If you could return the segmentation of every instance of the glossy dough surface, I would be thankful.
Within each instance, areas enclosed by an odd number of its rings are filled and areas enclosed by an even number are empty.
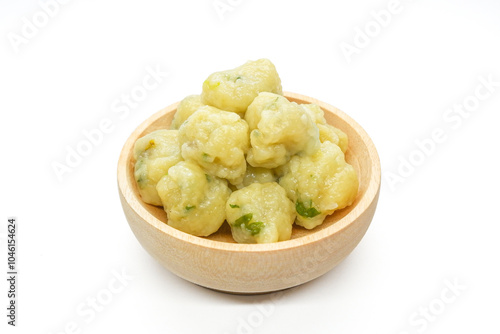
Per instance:
[[[320,142],[330,141],[340,147],[343,153],[345,153],[348,147],[348,137],[344,132],[337,128],[327,123],[324,117],[324,112],[318,105],[314,104],[305,104],[301,105],[308,114],[309,114],[316,124],[319,130],[319,136]]]
[[[286,191],[289,198],[294,202],[297,213],[296,223],[308,229],[313,228],[321,224],[326,216],[351,204],[357,195],[358,187],[358,177],[353,167],[346,162],[342,150],[336,145],[326,140],[317,152],[309,156],[294,156],[284,168],[284,175],[278,182]]]
[[[293,204],[287,196],[285,190],[275,182],[270,182],[266,183],[254,183],[242,189],[236,191],[231,194],[227,202],[226,209],[227,220],[231,228],[233,238],[239,243],[267,243],[281,241],[290,239],[292,230],[292,225],[295,218],[295,209]]]
[[[177,110],[172,121],[171,128],[174,129],[178,129],[188,118],[190,116],[201,107],[204,105],[201,100],[201,95],[190,95],[183,99],[178,105]]]
[[[161,177],[165,175],[170,167],[182,160],[178,138],[178,132],[175,130],[157,130],[137,140],[134,149],[134,156],[136,161],[134,174],[138,187],[139,192],[144,202],[161,207],[162,203],[157,193],[156,186]]]
[[[223,223],[225,219],[225,204],[231,192],[227,185],[226,181],[210,175],[206,174],[196,163],[182,161],[177,164],[168,170],[168,174],[161,178],[157,185],[157,190],[162,202],[168,217],[168,225],[190,234],[198,236],[207,236],[217,231]]]
[[[254,183],[262,183],[273,182],[279,180],[274,170],[265,168],[257,167],[253,167],[247,164],[246,169],[242,182],[236,185],[236,188],[240,189]]]
[[[316,151],[319,146],[319,131],[312,117],[300,106],[296,103],[288,101],[285,97],[276,94],[268,93],[260,93],[248,108],[245,117],[249,127],[251,148],[248,153],[247,158],[248,163],[254,167],[275,168],[288,162],[292,155],[299,153],[310,154]]]
[[[235,112],[243,116],[247,108],[260,92],[270,92],[282,95],[281,81],[274,65],[267,59],[260,59],[256,61],[250,61],[240,66],[230,70],[222,71],[213,73],[204,81],[202,89],[202,99],[203,103],[224,110]]]
[[[248,136],[248,125],[235,113],[220,110],[210,106],[203,106],[190,116],[182,125],[179,129],[179,141],[181,145],[182,157],[186,160],[190,160],[195,162],[203,168],[207,173],[223,178],[227,179],[233,184],[237,184],[242,181],[246,168],[245,152],[246,154],[249,145]]]

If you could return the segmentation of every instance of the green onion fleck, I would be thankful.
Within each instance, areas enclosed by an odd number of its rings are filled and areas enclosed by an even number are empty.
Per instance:
[[[261,229],[262,228],[264,227],[264,223],[262,222],[252,222],[252,223],[245,225],[245,228],[250,231],[251,235],[253,236],[260,233]]]
[[[244,228],[249,231],[252,236],[259,234],[261,230],[264,226],[264,222],[254,222],[250,223],[251,220],[253,216],[252,212],[244,215],[239,218],[234,222],[233,226],[238,227]]]
[[[237,219],[236,220],[233,225],[240,226],[242,224],[248,224],[248,222],[250,222],[253,216],[253,214],[251,213],[247,213],[249,214],[246,214]]]
[[[310,218],[314,217],[320,214],[321,212],[316,209],[312,206],[312,200],[309,200],[308,207],[306,207],[302,201],[297,200],[296,205],[296,209],[297,213],[303,217]]]
[[[141,173],[136,179],[136,181],[140,189],[144,189],[146,186],[147,179],[145,175]]]

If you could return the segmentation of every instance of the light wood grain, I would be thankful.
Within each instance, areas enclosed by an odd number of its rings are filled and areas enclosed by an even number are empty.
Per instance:
[[[118,184],[120,198],[126,218],[134,234],[144,248],[166,268],[181,277],[198,285],[225,292],[251,294],[270,292],[289,288],[312,280],[331,270],[349,254],[361,240],[369,226],[374,214],[378,199],[380,184],[380,163],[375,147],[366,132],[352,119],[337,108],[312,98],[292,93],[284,93],[287,98],[298,103],[317,103],[324,111],[327,122],[343,130],[349,136],[349,147],[345,158],[357,171],[360,183],[358,196],[353,205],[328,216],[322,225],[312,230],[294,226],[291,240],[270,244],[236,244],[232,238],[229,226],[225,223],[218,232],[206,238],[202,238],[190,235],[166,225],[167,217],[162,208],[146,204],[141,201],[133,175],[133,149],[135,141],[146,134],[155,130],[169,127],[178,103],[172,105],[156,113],[139,126],[131,135],[123,147],[118,164]]]

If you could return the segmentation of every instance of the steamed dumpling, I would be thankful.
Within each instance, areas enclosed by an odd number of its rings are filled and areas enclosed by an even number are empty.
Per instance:
[[[181,147],[182,157],[186,160],[194,161],[199,165],[209,174],[226,179],[233,184],[237,184],[241,182],[246,169],[245,153],[247,152],[249,146],[248,133],[248,124],[235,113],[225,111],[209,106],[203,106],[191,115],[182,125],[179,129],[179,140]]]
[[[331,214],[335,211],[351,205],[355,199],[358,191],[358,179],[357,174],[353,167],[345,161],[344,155],[339,146],[327,141],[321,144],[321,148],[315,154],[308,156],[294,156],[284,168],[284,176],[279,180],[279,184],[286,190],[288,196],[295,204],[297,215],[295,223],[306,228],[311,229],[321,224],[327,215]]]
[[[241,183],[236,185],[236,188],[239,189],[248,186],[253,183],[262,183],[273,182],[279,180],[274,170],[260,167],[252,167],[251,165],[247,164],[246,170]]]
[[[232,235],[236,242],[241,243],[266,243],[289,240],[292,232],[292,227],[295,217],[295,209],[293,204],[287,196],[285,190],[275,182],[267,183],[254,183],[246,187],[232,193],[227,202],[226,209],[227,221],[231,227]]]
[[[247,108],[257,95],[261,92],[270,92],[278,94],[282,94],[281,81],[274,65],[267,59],[260,59],[256,61],[250,61],[240,66],[230,70],[222,71],[213,73],[204,81],[202,91],[202,102],[220,109],[237,113],[243,117]]]
[[[168,174],[161,178],[157,185],[157,190],[162,202],[168,217],[168,225],[190,234],[198,236],[207,236],[217,231],[223,223],[226,217],[225,210],[225,205],[231,192],[227,185],[227,181],[206,174],[197,164],[190,162],[182,161],[169,169]]]
[[[134,174],[138,187],[139,192],[143,201],[149,204],[160,206],[162,205],[160,198],[157,193],[156,189],[156,185],[160,178],[164,176],[170,167],[182,160],[178,138],[178,132],[175,130],[158,130],[144,136],[136,141],[134,149],[134,156],[136,161]]]
[[[288,101],[285,97],[276,94],[268,93],[261,93],[255,99],[249,107],[245,115],[245,119],[249,125],[251,147],[248,153],[247,158],[248,163],[254,167],[275,168],[288,162],[293,155],[301,153],[307,155],[313,154],[319,147],[319,130],[310,114],[302,107],[296,103]]]
[[[314,120],[319,130],[319,138],[321,142],[329,141],[335,144],[341,148],[342,152],[345,153],[348,147],[348,138],[346,134],[341,130],[327,123],[324,117],[324,112],[318,105],[314,104],[301,104],[305,111],[309,113]]]
[[[171,124],[171,129],[177,129],[184,123],[187,118],[193,114],[196,110],[204,105],[201,100],[201,95],[190,95],[185,98],[181,101],[177,107],[177,109]]]

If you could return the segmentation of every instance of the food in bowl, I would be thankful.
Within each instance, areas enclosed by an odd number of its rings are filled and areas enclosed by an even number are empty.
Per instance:
[[[209,106],[202,106],[195,111],[179,128],[179,141],[182,156],[185,160],[195,162],[209,174],[215,176],[226,179],[232,184],[237,184],[241,182],[245,173],[246,167],[245,154],[249,149],[248,125],[239,115],[233,112],[225,111]]]
[[[146,203],[159,206],[163,205],[161,200],[157,193],[156,186],[159,180],[168,172],[169,168],[182,160],[181,152],[178,140],[178,131],[162,129],[150,133],[136,141],[134,149],[135,165],[135,177],[142,200]]]
[[[247,162],[254,167],[275,168],[282,166],[288,162],[292,156],[299,153],[303,155],[309,155],[317,151],[320,143],[319,138],[319,130],[314,121],[303,107],[293,102],[288,101],[285,97],[272,93],[264,92],[259,94],[249,106],[245,115],[245,119],[249,126],[251,146],[247,154]]]
[[[329,141],[325,141],[315,153],[310,155],[295,155],[284,168],[284,175],[280,178],[279,183],[286,191],[288,196],[295,204],[297,215],[296,224],[311,229],[321,224],[327,215],[331,214],[336,210],[342,209],[351,204],[357,195],[358,177],[353,167],[345,161],[344,155],[339,146]]]
[[[292,225],[296,216],[295,209],[292,201],[288,198],[285,190],[275,182],[268,182],[264,183],[254,183],[246,187],[235,191],[230,195],[226,205],[226,218],[231,228],[232,235],[235,241],[239,243],[267,243],[281,241],[290,239],[292,231]]]
[[[181,161],[169,169],[167,174],[161,178],[156,187],[164,207],[168,208],[169,225],[187,233],[198,236],[207,236],[217,231],[226,219],[225,208],[226,203],[231,192],[227,184],[226,180],[211,176],[204,171],[200,166],[193,162],[189,161]]]
[[[211,105],[220,109],[238,113],[242,117],[248,107],[260,92],[269,92],[282,95],[281,81],[274,65],[267,59],[260,59],[256,61],[249,61],[242,65],[233,69],[213,73],[203,82],[201,98],[204,104]]]
[[[163,207],[167,214],[167,224],[184,232],[198,236],[208,236],[215,232],[227,221],[235,241],[239,243],[268,243],[290,240],[294,223],[309,230],[319,226],[328,215],[352,204],[357,196],[359,182],[355,169],[345,161],[345,153],[348,149],[348,138],[344,132],[326,122],[321,108],[314,104],[300,104],[290,101],[282,95],[281,81],[273,64],[267,58],[247,63],[234,69],[211,74],[203,83],[201,95],[191,95],[180,101],[170,129],[158,130],[139,139],[136,145],[135,175],[142,199],[147,203]],[[164,138],[168,133],[169,141],[155,141],[156,136]]]

